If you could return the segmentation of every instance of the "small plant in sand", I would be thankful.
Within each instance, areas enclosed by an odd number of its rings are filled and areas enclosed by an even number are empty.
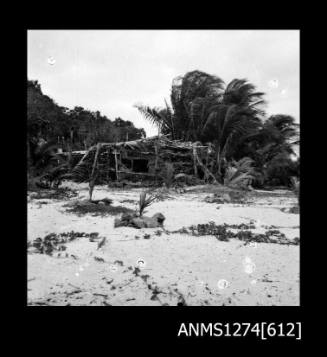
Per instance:
[[[166,187],[169,188],[170,188],[173,183],[174,179],[174,168],[173,164],[168,162],[169,163],[165,163],[165,165],[162,171],[161,172],[161,176],[163,180]]]
[[[145,209],[148,207],[156,200],[157,196],[148,192],[145,191],[140,194],[138,212],[139,216],[142,217],[145,212]]]
[[[291,177],[292,186],[293,192],[294,192],[296,196],[298,201],[298,205],[300,206],[299,192],[300,190],[300,182],[298,178],[296,177]]]

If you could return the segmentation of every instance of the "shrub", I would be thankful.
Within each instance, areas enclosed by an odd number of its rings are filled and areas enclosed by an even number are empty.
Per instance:
[[[166,186],[166,187],[170,188],[173,183],[174,179],[174,167],[172,163],[165,163],[165,165],[161,172],[161,176]]]
[[[253,160],[246,157],[238,161],[234,161],[230,163],[225,172],[224,179],[224,185],[228,186],[247,187],[251,182],[253,178],[253,166],[252,168]]]
[[[277,155],[269,161],[266,165],[265,172],[266,180],[266,184],[272,185],[281,185],[285,186],[292,187],[292,181],[291,176],[297,176],[298,167],[297,169],[297,163],[291,160],[289,156],[283,153]]]
[[[298,178],[293,176],[294,177],[291,177],[292,186],[293,192],[294,192],[296,196],[298,201],[298,205],[300,205],[300,199],[299,195],[300,191],[300,182]]]

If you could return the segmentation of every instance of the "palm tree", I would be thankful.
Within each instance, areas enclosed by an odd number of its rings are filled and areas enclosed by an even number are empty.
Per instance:
[[[254,159],[257,170],[265,180],[274,177],[281,179],[284,183],[290,181],[289,173],[294,171],[294,165],[290,156],[294,154],[294,145],[299,143],[299,125],[296,123],[294,118],[288,115],[277,114],[279,115],[273,115],[264,121],[257,131],[247,136],[244,141],[244,150],[239,154],[249,156]]]
[[[225,87],[224,81],[218,77],[199,71],[193,71],[174,79],[172,84],[171,97],[172,109],[166,104],[166,108],[151,108],[144,106],[136,106],[143,115],[161,128],[162,132],[171,134],[173,139],[187,140],[214,143],[217,151],[217,171],[218,179],[222,180],[221,166],[227,156],[230,156],[237,142],[259,128],[264,113],[263,106],[266,102],[262,99],[264,92],[257,92],[255,86],[244,79],[234,79]]]
[[[263,156],[263,161],[267,162],[275,156],[283,152],[289,155],[294,154],[293,145],[295,144],[299,144],[299,126],[293,117],[288,115],[279,114],[270,116],[263,124],[260,130],[250,136],[249,139],[256,144],[256,153]]]
[[[151,108],[147,106],[139,104],[134,106],[144,115],[144,117],[157,125],[161,133],[170,135],[172,139],[181,140],[190,140],[197,141],[199,128],[200,123],[195,121],[195,116],[192,116],[198,106],[201,99],[205,101],[211,101],[221,95],[223,91],[223,86],[224,82],[218,77],[210,75],[200,71],[193,71],[187,73],[184,77],[180,76],[173,80],[171,91],[171,98],[172,107],[165,101],[165,108]]]
[[[45,178],[47,178],[54,183],[59,182],[61,176],[68,172],[69,167],[69,163],[56,153],[56,149],[58,148],[58,144],[52,141],[46,142],[39,145],[33,150],[29,156],[28,181],[29,187],[34,188],[38,184]]]
[[[261,123],[262,118],[264,114],[263,106],[266,102],[262,99],[264,92],[255,92],[255,86],[250,83],[245,79],[235,79],[228,84],[224,92],[213,98],[208,100],[201,99],[193,102],[192,118],[191,121],[201,123],[200,128],[200,140],[205,141],[210,141],[215,144],[217,156],[217,171],[218,179],[222,180],[222,165],[228,156],[231,157],[236,148],[242,140],[246,136],[257,131]]]
[[[224,176],[224,185],[230,186],[237,185],[237,186],[242,185],[248,187],[254,177],[253,176],[254,171],[253,166],[253,160],[247,157],[245,157],[238,161],[232,161],[231,164],[227,168],[226,172]]]
[[[171,100],[173,111],[177,120],[177,127],[180,134],[180,139],[185,140],[191,140],[195,141],[199,140],[197,133],[200,129],[201,122],[196,120],[196,108],[199,108],[199,104],[217,102],[222,95],[224,90],[224,81],[219,77],[196,70],[187,73],[182,77],[178,77],[173,80],[171,92]]]
[[[140,104],[136,104],[134,105],[144,116],[147,119],[153,124],[157,126],[160,133],[165,134],[170,134],[173,140],[179,138],[176,136],[174,120],[175,120],[173,112],[165,100],[166,108],[151,108],[147,106]]]

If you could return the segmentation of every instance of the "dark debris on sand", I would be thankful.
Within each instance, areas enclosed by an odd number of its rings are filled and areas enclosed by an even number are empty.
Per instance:
[[[248,193],[244,191],[232,191],[228,192],[223,192],[215,193],[211,196],[207,196],[204,200],[205,202],[210,203],[224,204],[226,203],[239,204],[243,204],[247,203],[248,195]]]
[[[299,245],[299,238],[291,239],[286,238],[285,234],[275,229],[269,229],[264,233],[256,233],[250,230],[256,227],[252,224],[246,225],[247,224],[233,225],[229,225],[225,224],[221,225],[217,225],[213,222],[210,222],[206,224],[201,224],[195,225],[188,227],[189,228],[184,227],[176,231],[169,232],[174,233],[189,234],[193,236],[202,236],[211,235],[215,236],[218,240],[223,241],[229,241],[231,238],[238,239],[245,242],[247,244],[252,242],[265,243],[272,243],[290,245]],[[234,232],[229,229],[238,229],[238,232]]]
[[[118,215],[124,213],[130,213],[135,212],[128,208],[121,206],[111,206],[111,199],[102,199],[104,200],[92,201],[87,200],[81,201],[76,201],[63,206],[67,208],[66,211],[70,213],[74,213],[78,215],[78,216],[82,216],[87,214],[91,214],[95,216]]]
[[[47,199],[66,200],[75,197],[78,195],[77,191],[69,188],[63,187],[65,188],[50,189],[38,190],[30,194],[30,198],[38,200],[39,199]]]
[[[66,243],[70,242],[78,238],[88,238],[93,241],[100,236],[98,232],[87,233],[83,232],[76,232],[72,231],[70,232],[66,232],[58,234],[54,233],[50,233],[43,238],[38,237],[31,242],[28,242],[28,248],[33,250],[33,252],[43,254],[52,255],[55,251],[60,252],[66,250]]]

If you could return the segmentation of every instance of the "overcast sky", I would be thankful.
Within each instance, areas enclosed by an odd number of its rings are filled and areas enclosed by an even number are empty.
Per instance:
[[[165,97],[169,102],[171,84],[174,77],[196,69],[219,76],[227,83],[235,78],[246,78],[257,86],[258,90],[266,92],[267,110],[268,114],[275,114],[279,113],[293,115],[299,122],[299,31],[283,31],[279,30],[265,31],[185,30],[159,30],[155,31],[143,30],[119,30],[93,31],[71,30],[45,31],[33,30],[28,32],[28,79],[39,80],[43,93],[54,99],[59,105],[69,107],[80,106],[93,111],[98,110],[112,120],[119,116],[134,123],[135,127],[143,127],[149,136],[157,134],[157,130],[149,124],[133,106],[136,102],[152,106],[163,106]]]

